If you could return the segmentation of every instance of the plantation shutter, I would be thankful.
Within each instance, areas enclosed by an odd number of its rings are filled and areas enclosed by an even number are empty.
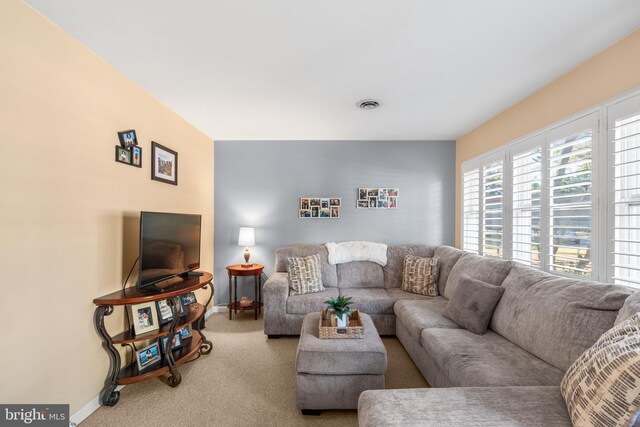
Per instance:
[[[609,280],[615,283],[640,288],[640,95],[611,106],[608,111],[608,139],[611,185],[612,187],[609,212],[610,229]]]
[[[548,271],[562,273],[587,278],[592,276],[592,177],[593,145],[593,114],[552,130],[547,135],[549,206],[548,243]]]
[[[479,242],[480,222],[480,169],[476,168],[463,173],[463,217],[462,244],[463,250],[475,253],[479,253],[480,246]]]
[[[483,166],[482,171],[482,254],[488,256],[503,257],[503,226],[504,216],[503,193],[503,160],[498,160]]]
[[[530,147],[528,148],[516,146],[512,151],[511,160],[511,203],[512,207],[511,244],[511,259],[535,268],[541,267],[542,197],[542,152],[543,138],[537,137],[521,145]]]

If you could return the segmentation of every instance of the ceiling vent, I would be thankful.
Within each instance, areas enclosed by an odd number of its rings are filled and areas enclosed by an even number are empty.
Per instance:
[[[364,99],[357,102],[356,105],[358,107],[365,110],[370,110],[378,108],[381,104],[380,101],[373,99]]]

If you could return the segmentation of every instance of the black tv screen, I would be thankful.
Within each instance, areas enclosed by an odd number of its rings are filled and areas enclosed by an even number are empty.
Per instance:
[[[149,212],[141,212],[140,223],[140,235],[139,278],[136,285],[141,289],[146,288],[157,283],[199,268],[200,262],[201,215]]]

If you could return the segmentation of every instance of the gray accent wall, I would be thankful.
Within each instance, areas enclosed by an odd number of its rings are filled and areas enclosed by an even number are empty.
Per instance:
[[[237,246],[238,230],[242,226],[256,227],[256,246],[251,248],[251,261],[265,265],[265,274],[273,274],[274,250],[279,247],[300,243],[321,244],[332,241],[362,240],[392,244],[407,244],[454,245],[455,141],[215,141],[215,216],[215,304],[226,304],[229,298],[226,265],[243,263],[243,248]],[[300,197],[338,197],[343,200],[339,219],[298,219],[298,209]],[[399,187],[398,209],[356,209],[358,187]],[[253,281],[238,279],[238,296],[253,297]]]

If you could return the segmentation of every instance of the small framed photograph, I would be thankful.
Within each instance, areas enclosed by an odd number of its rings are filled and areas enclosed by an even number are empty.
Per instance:
[[[319,198],[311,198],[310,201],[310,206],[313,207],[320,207],[321,203],[321,199]]]
[[[321,199],[321,209],[328,209],[329,207],[329,199]]]
[[[398,197],[399,195],[399,190],[396,188],[389,188],[388,190],[388,194],[389,196]]]
[[[152,142],[151,179],[174,185],[178,185],[178,153],[153,141]]]
[[[300,210],[299,211],[299,218],[310,218],[311,216],[311,210],[307,209],[302,209]]]
[[[131,148],[131,162],[132,166],[133,166],[141,168],[142,166],[142,151],[141,147],[137,146],[135,146]]]
[[[385,199],[381,199],[379,198],[377,202],[377,207],[380,209],[384,209],[388,208],[388,201]]]
[[[179,314],[178,313],[178,317],[182,317],[186,315],[187,314],[185,306],[183,303],[182,298],[178,298],[179,306],[180,307],[175,307],[174,310],[177,310]]]
[[[311,209],[311,218],[319,218],[319,212],[320,208],[316,206],[313,206]]]
[[[331,218],[339,218],[339,207],[335,206],[334,206],[330,208],[331,214]]]
[[[362,208],[366,209],[369,208],[369,201],[365,199],[366,200],[358,200],[357,203],[357,208],[364,209]]]
[[[359,188],[358,191],[358,200],[368,200],[368,197],[367,188]]]
[[[325,208],[327,209],[320,209],[320,218],[329,218],[331,217],[331,213],[329,208]]]
[[[182,340],[193,337],[192,336],[192,328],[191,323],[180,330],[178,331],[180,334]]]
[[[370,198],[372,197],[376,197],[377,199],[379,190],[378,188],[369,188],[368,191],[368,197]]]
[[[182,295],[181,298],[182,305],[186,307],[187,306],[198,302],[195,293],[193,292],[189,292],[187,293]]]
[[[136,358],[137,364],[139,371],[142,371],[150,366],[155,364],[161,361],[161,355],[159,347],[157,341],[152,344],[136,352]]]
[[[180,333],[175,333],[172,340],[171,345],[171,350],[173,350],[182,347],[182,337]],[[165,353],[168,340],[169,340],[169,336],[164,336],[161,340],[161,347],[162,353]]]
[[[159,329],[159,323],[157,317],[157,310],[155,302],[148,302],[139,304],[131,305],[130,308],[132,316],[131,317],[133,323],[135,335],[151,332]]]
[[[118,136],[120,143],[123,148],[129,149],[134,146],[137,146],[138,144],[135,130],[128,130],[124,131],[118,132]]]
[[[115,148],[115,161],[118,162],[126,164],[131,165],[131,152],[128,150],[120,146],[116,145]]]
[[[378,198],[384,200],[386,200],[388,195],[388,189],[384,188],[380,188],[379,191]]]
[[[300,201],[300,209],[302,210],[306,210],[310,209],[309,199],[307,198],[301,198]]]
[[[329,205],[332,207],[340,207],[341,205],[341,199],[339,198],[333,198],[329,199]]]
[[[389,196],[388,199],[388,208],[391,209],[396,209],[397,207],[397,197],[393,196]]]
[[[369,197],[369,208],[377,208],[377,197]]]
[[[161,325],[168,323],[173,320],[173,316],[171,308],[166,300],[160,300],[156,302],[159,321]]]

